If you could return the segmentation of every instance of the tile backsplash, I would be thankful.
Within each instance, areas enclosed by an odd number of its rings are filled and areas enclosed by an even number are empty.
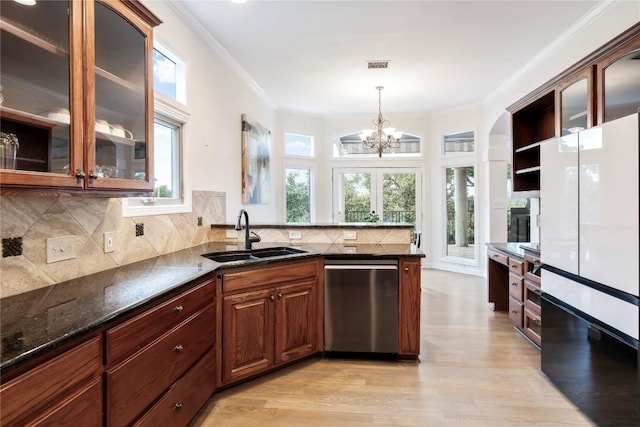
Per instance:
[[[191,213],[137,217],[122,217],[121,199],[74,197],[32,197],[0,196],[0,233],[3,240],[3,248],[11,242],[11,250],[3,251],[3,256],[0,260],[0,297],[6,297],[59,282],[194,246],[214,240],[210,224],[225,223],[226,201],[224,192],[194,191],[192,197],[193,209]],[[74,235],[77,255],[75,259],[48,264],[46,258],[46,238]],[[103,249],[103,232],[114,232],[114,251],[106,254]],[[22,239],[22,252],[13,250],[18,239]]]

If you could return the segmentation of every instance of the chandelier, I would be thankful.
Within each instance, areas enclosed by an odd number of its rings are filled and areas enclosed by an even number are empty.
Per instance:
[[[362,142],[363,148],[367,150],[374,150],[378,152],[380,159],[384,150],[399,148],[400,146],[400,139],[402,135],[402,131],[396,131],[395,128],[389,127],[390,123],[389,121],[384,119],[381,112],[381,92],[384,87],[382,86],[377,86],[376,89],[379,93],[379,113],[377,119],[372,121],[373,127],[372,129],[364,129],[360,135]]]

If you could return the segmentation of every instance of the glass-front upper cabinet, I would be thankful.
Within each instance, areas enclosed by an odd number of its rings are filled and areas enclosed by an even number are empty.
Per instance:
[[[0,10],[0,181],[3,191],[24,188],[53,188],[111,190],[125,194],[144,193],[152,190],[151,149],[149,145],[153,120],[153,104],[151,78],[152,27],[161,22],[137,1],[106,0],[94,1],[46,0],[29,5],[14,1],[3,1]]]
[[[151,150],[148,142],[151,138],[153,118],[151,56],[152,48],[151,27],[136,25],[137,16],[119,2],[96,2],[94,9],[94,66],[92,75],[94,86],[95,106],[92,119],[87,127],[94,129],[93,142],[89,155],[90,186],[100,188],[121,188],[147,190],[153,190],[151,166]]]
[[[81,102],[77,107],[70,101],[77,96],[81,96],[81,87],[71,82],[81,83],[81,63],[71,53],[78,48],[81,37],[81,28],[73,22],[81,23],[82,11],[80,2],[56,1],[41,1],[28,5],[12,1],[3,1],[0,10],[0,167],[3,171],[1,181],[27,185],[31,184],[32,175],[37,175],[41,185],[53,186],[82,187],[82,180],[75,179],[75,169],[82,169],[81,152],[74,152],[72,140],[80,137]],[[22,171],[35,172],[30,174]]]
[[[599,87],[599,95],[598,99],[599,109],[599,123],[603,123],[638,112],[640,108],[640,38],[639,38],[618,49],[603,60],[598,63]]]
[[[561,83],[558,89],[559,95],[557,99],[560,104],[559,108],[560,132],[561,136],[579,132],[593,125],[592,116],[593,107],[592,102],[592,69],[590,66],[588,69],[568,79]]]

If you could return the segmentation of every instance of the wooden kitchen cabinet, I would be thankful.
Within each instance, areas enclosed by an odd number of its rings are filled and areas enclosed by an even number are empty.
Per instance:
[[[420,259],[400,259],[399,296],[399,329],[399,358],[417,358],[420,351],[420,318],[421,296],[421,270]]]
[[[318,346],[319,339],[317,335],[322,326],[322,317],[318,309],[318,296],[321,292],[320,283],[321,271],[319,259],[294,263],[287,262],[286,268],[280,263],[261,268],[230,270],[221,274],[222,288],[224,293],[222,315],[222,341],[221,384],[226,385],[267,371],[282,364],[305,357],[321,350]]]
[[[153,102],[151,57],[153,47],[152,28],[161,22],[137,1],[103,0],[99,1],[39,2],[30,7],[14,2],[5,2],[0,12],[0,78],[3,100],[0,110],[0,132],[14,135],[19,144],[15,165],[0,170],[0,179],[3,193],[14,194],[32,189],[39,192],[85,190],[100,190],[92,193],[110,195],[146,194],[153,190],[151,136],[153,120]]]
[[[90,425],[99,426],[102,422],[102,391],[100,375],[102,370],[101,351],[101,341],[99,337],[94,337],[0,385],[0,410],[2,426],[39,425],[73,426],[80,425]]]

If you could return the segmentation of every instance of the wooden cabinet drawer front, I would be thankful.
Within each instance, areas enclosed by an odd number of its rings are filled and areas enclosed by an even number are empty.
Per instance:
[[[108,371],[106,376],[107,386],[107,413],[108,425],[113,426],[127,425],[133,421],[198,359],[214,344],[215,322],[215,306],[210,305],[141,350],[114,368]]]
[[[510,272],[512,272],[520,276],[523,276],[523,270],[524,262],[515,258],[511,257],[509,257],[508,262]]]
[[[173,386],[135,425],[139,426],[158,427],[156,426],[171,427],[186,426],[193,417],[206,402],[215,389],[215,351],[211,350]]]
[[[235,271],[228,272],[223,275],[223,292],[227,293],[262,286],[274,286],[274,284],[298,281],[307,278],[311,277],[315,278],[319,273],[319,261],[308,262],[292,263],[288,262],[284,263],[279,263],[253,270]]]
[[[525,255],[525,259],[524,272],[525,278],[535,283],[539,286],[541,282],[540,279],[540,260],[530,255]]]
[[[127,321],[122,324],[108,330],[105,335],[106,357],[106,362],[111,363],[139,349],[172,327],[183,321],[204,306],[213,302],[215,287],[212,279],[204,283]]]
[[[524,286],[522,277],[512,273],[509,273],[509,295],[514,298],[518,300],[519,302],[523,302],[523,290]]]
[[[0,411],[2,419],[2,425],[10,425],[21,418],[40,411],[54,400],[63,396],[83,382],[98,376],[102,367],[100,338],[96,337],[71,349],[33,369],[0,386]]]
[[[496,251],[489,249],[488,248],[487,253],[488,259],[492,260],[504,265],[508,265],[508,257],[505,255]]]
[[[538,315],[542,314],[541,313],[541,292],[540,288],[531,282],[525,279],[525,306]]]
[[[80,426],[98,426],[102,425],[102,386],[101,379],[99,376],[75,393],[63,400],[60,404],[49,410],[36,420],[29,423],[28,426],[67,426],[71,427]]]
[[[523,325],[523,304],[511,297],[509,299],[509,316],[514,325],[521,329],[522,329]]]
[[[540,315],[535,313],[527,308],[525,308],[524,313],[524,331],[527,336],[535,343],[539,346],[542,346],[541,339],[541,324],[542,320]]]

